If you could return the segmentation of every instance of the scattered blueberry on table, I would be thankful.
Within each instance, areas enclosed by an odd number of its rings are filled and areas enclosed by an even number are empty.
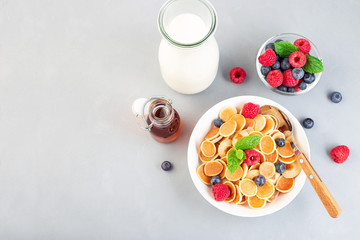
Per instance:
[[[164,171],[168,171],[172,168],[172,164],[168,161],[164,161],[161,165],[161,167]]]

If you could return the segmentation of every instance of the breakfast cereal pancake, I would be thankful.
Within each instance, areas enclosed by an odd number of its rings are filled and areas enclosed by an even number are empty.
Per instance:
[[[252,165],[249,167],[249,171],[254,170],[258,170],[260,166],[260,163]]]
[[[268,178],[267,177],[267,181],[268,181],[274,185],[276,185],[278,178],[279,180],[280,174],[276,172],[272,177]]]
[[[249,179],[253,180],[256,176],[260,175],[259,170],[255,169],[257,170],[249,170],[245,178],[245,179]]]
[[[260,163],[261,163],[266,161],[266,157],[265,156],[261,151],[256,148],[255,150],[259,153],[260,159]]]
[[[237,123],[236,131],[242,130],[244,127],[246,123],[245,117],[239,114],[237,114],[233,115],[230,119],[230,121],[233,120]]]
[[[226,106],[228,107],[225,107],[220,110],[219,117],[221,119],[225,122],[227,122],[233,115],[237,114],[237,110],[236,108],[231,106]]]
[[[248,179],[244,179],[240,181],[239,186],[240,192],[244,195],[248,197],[255,196],[257,192],[257,187],[253,180]]]
[[[223,139],[223,136],[218,136],[217,138],[210,140],[211,142],[215,144],[216,143],[221,142],[219,141]]]
[[[284,173],[282,175],[286,178],[294,178],[299,175],[302,169],[300,164],[298,160],[294,161],[296,162],[290,164],[286,164],[286,169]]]
[[[277,129],[278,129],[279,123],[279,121],[275,116],[271,115],[267,115],[269,116],[273,119],[275,124],[274,128]]]
[[[216,160],[218,161],[223,165],[223,169],[221,173],[218,175],[220,178],[220,179],[224,179],[225,177],[225,172],[227,168],[226,164],[223,160],[219,159]]]
[[[279,194],[279,191],[275,190],[273,194],[270,198],[267,199],[268,202],[271,202],[275,200]]]
[[[240,182],[240,180],[235,180],[237,181],[230,181],[236,186],[238,186]]]
[[[227,202],[231,202],[235,199],[236,195],[236,190],[235,186],[232,182],[228,181],[224,182],[224,184],[228,186],[230,190],[230,194],[229,197],[224,201]]]
[[[255,124],[254,129],[255,131],[259,131],[263,130],[266,124],[266,119],[263,115],[259,114],[254,118]]]
[[[255,121],[253,119],[247,118],[246,119],[246,123],[244,127],[245,129],[250,127],[253,128],[254,128],[255,124]]]
[[[272,137],[271,137],[267,135],[263,137],[262,137],[260,141],[260,147],[261,151],[265,154],[271,154],[276,148],[276,144]]]
[[[207,176],[215,176],[221,173],[223,169],[223,166],[219,161],[215,160],[216,161],[212,161],[205,163],[204,172]]]
[[[243,170],[243,174],[241,178],[242,179],[244,179],[246,176],[248,172],[248,165],[246,163],[242,163],[241,166]]]
[[[261,199],[267,199],[272,196],[275,190],[275,186],[271,183],[267,181],[266,181],[264,185],[262,186],[257,186],[257,191],[256,196]]]
[[[200,147],[201,150],[204,156],[209,157],[213,157],[216,153],[216,146],[211,142],[207,140],[206,140],[204,141],[203,141]]]
[[[232,144],[232,140],[228,138],[224,139],[219,145],[218,149],[218,153],[221,158],[225,156],[226,156],[227,153],[230,148],[231,150]]]
[[[248,136],[248,135],[247,131],[243,130],[239,132],[235,134],[235,135],[232,140],[232,145],[235,146],[236,142],[243,137]]]
[[[239,204],[241,205],[247,202],[248,199],[249,198],[244,195],[242,195],[242,198],[240,203]],[[240,193],[241,195],[241,192]]]
[[[282,147],[277,147],[277,148],[279,155],[280,156],[284,158],[288,158],[293,156],[294,154],[294,152],[289,141],[286,140],[285,143],[286,144]]]
[[[251,131],[253,132],[249,133],[249,136],[257,135],[261,137],[265,136],[260,132],[258,131]]]
[[[217,152],[213,157],[208,157],[204,156],[202,152],[200,150],[199,153],[199,157],[202,162],[208,162],[217,158],[218,156]]]
[[[234,200],[233,199],[233,203],[239,205],[241,202],[243,197],[239,189],[239,186],[237,185],[235,185],[236,191],[236,196]]]
[[[268,134],[269,136],[273,137],[276,133],[280,133],[280,131],[276,129],[273,130],[273,131]]]
[[[254,133],[254,129],[251,127],[246,128],[245,131],[250,135],[253,131]]]
[[[294,154],[293,156],[288,158],[284,158],[280,156],[279,157],[279,161],[284,163],[286,164],[290,164],[294,162],[295,162],[296,158],[296,157]]]
[[[266,199],[261,199],[256,196],[253,196],[248,198],[248,204],[251,208],[258,209],[263,208],[266,204]]]
[[[226,169],[225,173],[225,177],[230,181],[236,181],[240,179],[243,175],[243,170],[240,166],[235,172],[231,174],[229,170],[230,169]]]
[[[266,115],[264,116],[266,120],[266,122],[265,126],[261,131],[261,133],[265,134],[264,135],[269,133],[274,130],[275,126],[275,122],[274,121],[270,116]]]
[[[264,154],[265,158],[265,161],[269,162],[274,163],[278,160],[278,152],[275,148],[275,151],[273,153],[269,154]]]
[[[277,138],[281,138],[285,139],[285,135],[283,133],[279,132],[272,135],[272,136],[274,140],[279,139]]]
[[[221,157],[221,160],[225,162],[227,165],[227,156],[223,156],[225,157]]]
[[[280,176],[276,184],[276,188],[278,191],[283,193],[290,192],[294,186],[294,178],[285,178],[284,176]]]
[[[260,113],[266,115],[264,114],[274,116],[278,121],[278,128],[279,128],[285,125],[286,123],[283,117],[278,111],[273,109],[269,106],[265,105],[267,106],[262,106],[260,110]]]
[[[273,163],[269,162],[264,162],[260,164],[259,170],[260,174],[264,176],[265,178],[269,178],[273,176],[274,175],[276,171],[275,169],[275,165]]]
[[[220,135],[225,137],[229,137],[230,136],[235,132],[237,125],[236,121],[232,120],[228,121],[221,125],[220,130]]]
[[[209,140],[209,141],[214,139],[218,137],[220,133],[219,132],[219,128],[215,127],[213,128],[206,134],[205,139],[205,140]]]
[[[203,183],[207,185],[211,185],[211,177],[207,176],[204,171],[205,163],[204,163],[200,165],[197,170],[197,174],[200,179]]]

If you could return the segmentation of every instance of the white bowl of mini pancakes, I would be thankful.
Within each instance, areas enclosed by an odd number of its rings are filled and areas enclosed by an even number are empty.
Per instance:
[[[209,109],[199,120],[195,126],[191,135],[188,146],[188,167],[193,183],[201,195],[211,204],[215,207],[227,213],[238,216],[245,217],[255,217],[264,216],[275,212],[287,206],[299,193],[303,187],[306,180],[306,176],[303,171],[296,177],[293,189],[287,193],[282,193],[273,201],[266,204],[263,208],[257,209],[250,208],[247,203],[241,205],[225,202],[219,202],[214,199],[211,185],[205,185],[200,179],[197,174],[197,169],[202,162],[199,160],[199,152],[200,146],[205,136],[213,126],[214,119],[218,118],[220,110],[228,106],[233,106],[239,109],[246,103],[250,102],[261,105],[271,105],[276,107],[285,113],[288,117],[292,124],[293,130],[293,135],[297,145],[302,152],[310,158],[310,149],[308,140],[303,128],[296,118],[285,108],[278,103],[266,98],[255,96],[238,96],[221,101]]]

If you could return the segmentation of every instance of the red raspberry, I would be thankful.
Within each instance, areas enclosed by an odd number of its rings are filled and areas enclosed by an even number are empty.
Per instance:
[[[258,105],[250,102],[245,104],[244,105],[242,109],[242,115],[246,118],[255,118],[258,114],[260,110],[260,105]]]
[[[276,87],[280,86],[283,82],[283,74],[278,70],[273,70],[269,72],[266,78],[268,83],[271,85],[269,86]]]
[[[337,163],[341,164],[341,163],[345,162],[349,155],[350,151],[348,147],[344,145],[339,145],[331,150],[330,155],[333,160]]]
[[[246,158],[244,161],[247,165],[254,165],[260,162],[260,156],[258,152],[255,150],[251,149],[249,150],[245,150]]]
[[[233,68],[230,72],[230,78],[234,83],[239,84],[243,83],[245,81],[246,77],[247,76],[245,71],[241,68],[240,67],[237,67]]]
[[[228,186],[220,183],[214,185],[212,189],[213,194],[216,201],[222,201],[226,200],[229,196],[230,194],[230,190]]]
[[[289,62],[292,66],[296,68],[299,67],[303,67],[306,63],[307,60],[305,55],[301,52],[300,51],[296,51],[292,53],[289,57]]]
[[[289,69],[283,72],[284,77],[283,84],[283,85],[289,87],[293,87],[297,85],[298,85],[298,84],[300,80],[295,79],[292,75],[292,69]]]
[[[295,47],[296,45],[302,53],[307,54],[310,52],[311,48],[311,46],[308,40],[304,39],[297,39],[294,43]]]
[[[272,66],[276,61],[276,55],[274,51],[272,49],[268,48],[262,55],[260,55],[258,59],[261,65],[262,64],[264,66]]]

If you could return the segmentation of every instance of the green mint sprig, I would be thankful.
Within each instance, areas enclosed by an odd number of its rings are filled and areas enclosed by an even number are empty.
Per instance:
[[[302,67],[304,71],[311,73],[319,73],[324,71],[324,69],[322,61],[315,57],[311,56],[307,54],[305,54],[307,60],[306,64]]]
[[[291,43],[287,41],[282,41],[274,43],[275,47],[275,51],[280,57],[284,58],[288,58],[291,54],[292,53],[296,51],[299,51],[299,48]]]

